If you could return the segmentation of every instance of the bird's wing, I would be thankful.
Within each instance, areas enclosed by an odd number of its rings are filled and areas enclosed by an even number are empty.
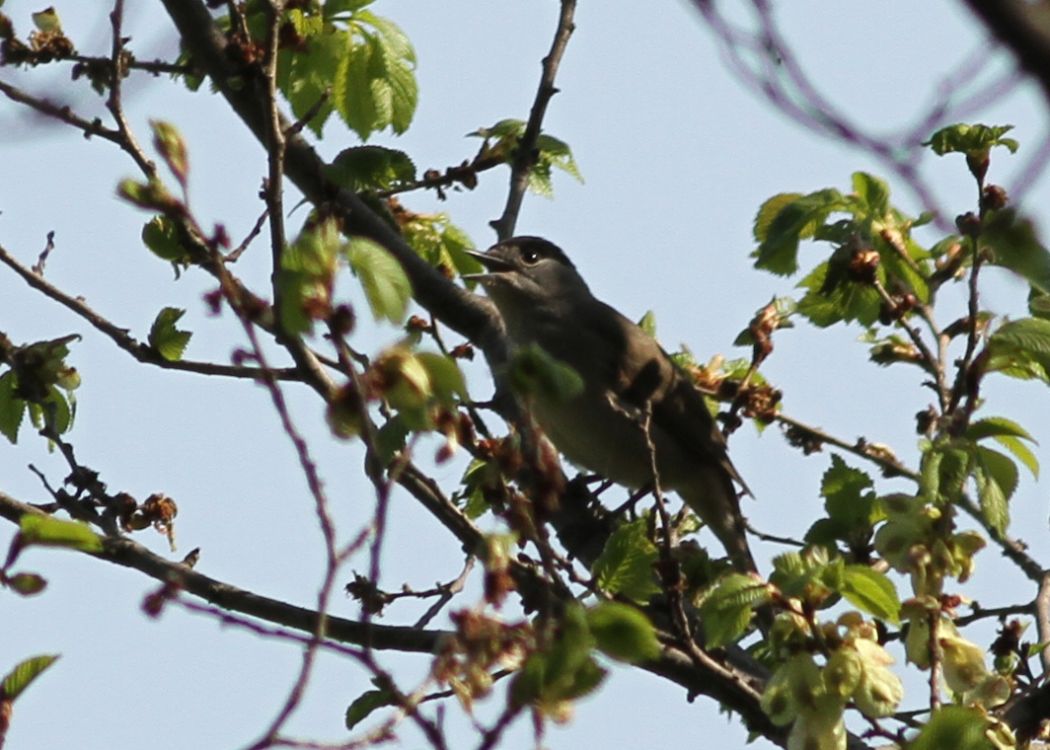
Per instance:
[[[627,318],[617,313],[600,317],[604,320],[613,321],[622,330],[616,337],[628,351],[617,359],[617,398],[640,408],[650,399],[653,403],[653,420],[664,430],[678,438],[679,444],[689,446],[700,461],[719,466],[749,494],[749,489],[729,459],[725,440],[701,395],[689,378],[671,359],[655,340]]]

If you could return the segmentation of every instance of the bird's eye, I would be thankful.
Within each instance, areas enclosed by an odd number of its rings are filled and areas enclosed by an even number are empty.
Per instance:
[[[531,265],[539,261],[541,256],[535,249],[526,249],[521,252],[522,258],[525,263]]]

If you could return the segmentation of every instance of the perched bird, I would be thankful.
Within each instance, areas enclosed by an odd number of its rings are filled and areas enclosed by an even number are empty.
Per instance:
[[[739,506],[736,484],[751,494],[728,458],[725,442],[699,392],[651,336],[607,304],[595,298],[569,258],[552,242],[538,237],[520,236],[498,243],[484,253],[472,252],[487,272],[473,275],[501,313],[510,342],[517,347],[535,344],[576,371],[584,381],[583,391],[564,402],[536,397],[529,403],[534,419],[557,448],[574,464],[631,488],[653,487],[652,451],[655,455],[660,488],[677,492],[719,538],[735,568],[743,572],[756,571]],[[648,411],[649,441],[643,424]]]

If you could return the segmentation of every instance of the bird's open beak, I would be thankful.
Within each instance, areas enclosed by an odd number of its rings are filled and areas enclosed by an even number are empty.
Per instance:
[[[497,276],[498,274],[510,272],[515,270],[514,265],[510,262],[497,256],[474,250],[466,250],[467,253],[479,261],[486,269],[487,273],[465,274],[461,277],[470,280],[482,281]]]

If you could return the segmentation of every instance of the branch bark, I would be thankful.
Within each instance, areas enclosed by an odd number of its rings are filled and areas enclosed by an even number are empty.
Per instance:
[[[103,551],[92,556],[102,560],[137,570],[158,581],[175,583],[183,590],[224,609],[241,613],[307,633],[315,632],[318,616],[316,611],[254,593],[210,577],[182,564],[166,560],[130,538],[103,536]],[[372,648],[431,654],[441,639],[452,635],[448,631],[426,630],[409,627],[364,624],[357,621],[328,615],[325,630],[327,639],[361,645],[369,644]],[[17,525],[25,514],[44,514],[39,510],[0,491],[0,516]]]
[[[398,233],[369,208],[356,194],[332,184],[323,173],[324,161],[304,138],[295,131],[285,117],[278,116],[280,127],[286,133],[284,173],[313,205],[330,207],[340,214],[348,231],[372,239],[388,250],[403,267],[412,284],[414,298],[439,320],[475,343],[482,351],[491,366],[498,366],[506,360],[506,344],[499,319],[490,303],[454,284],[417,254]],[[260,143],[266,143],[270,117],[266,104],[266,82],[260,70],[236,66],[225,53],[226,40],[202,0],[162,0],[188,51]]]
[[[1039,83],[1046,97],[1050,100],[1050,23],[1047,22],[1045,8],[1039,3],[1024,2],[1020,0],[964,0],[964,3],[983,24],[996,36],[1001,43],[1014,53],[1022,69]]]

